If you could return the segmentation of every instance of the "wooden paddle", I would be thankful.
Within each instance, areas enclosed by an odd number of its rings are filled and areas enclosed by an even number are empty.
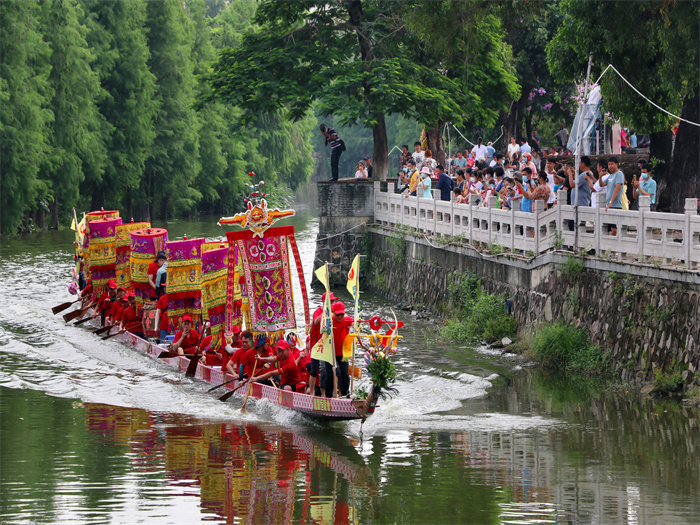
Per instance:
[[[225,402],[226,401],[239,389],[243,386],[247,384],[248,381],[242,381],[240,385],[239,385],[235,388],[231,390],[219,398],[219,401]]]
[[[104,340],[102,341],[109,339],[114,336],[119,335],[125,332],[127,330],[123,329],[113,334],[109,334],[101,339]]]
[[[223,383],[219,385],[213,387],[208,390],[207,392],[211,392],[228,384],[234,382],[238,380],[238,378],[237,378],[230,380]]]
[[[202,330],[197,348],[200,350],[196,351],[194,355],[190,358],[190,362],[186,371],[185,377],[194,377],[196,373],[198,361],[201,354],[201,344],[204,338],[204,334],[206,333],[206,325]]]
[[[178,357],[181,355],[176,352],[166,351],[162,351],[158,356],[158,358],[169,358]]]
[[[96,314],[96,315],[79,320],[72,325],[75,326],[80,325],[86,322],[94,319],[100,315],[101,314]]]
[[[63,303],[52,308],[52,313],[55,315],[63,311],[72,305],[81,300],[80,298],[74,301],[70,302]]]
[[[68,322],[80,316],[84,313],[86,309],[77,309],[63,316],[65,322]]]
[[[96,334],[97,335],[99,335],[108,331],[114,326],[111,325],[110,325],[100,328],[97,329],[92,332]]]
[[[248,381],[249,385],[249,387],[245,397],[244,402],[241,408],[241,413],[245,413],[245,408],[247,404],[248,399],[252,391],[252,383],[251,378],[255,377],[255,373],[257,366],[258,361],[256,359],[252,373]]]

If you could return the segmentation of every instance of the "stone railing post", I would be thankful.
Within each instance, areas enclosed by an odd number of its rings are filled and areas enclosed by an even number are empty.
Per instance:
[[[558,233],[563,236],[564,229],[563,224],[563,210],[562,205],[566,205],[567,197],[567,191],[564,189],[559,189],[557,192],[557,218],[556,220]]]
[[[469,197],[469,241],[472,246],[474,244],[473,235],[473,231],[474,211],[477,206],[477,201],[478,197],[474,194],[470,194]]]
[[[535,256],[539,255],[540,231],[540,214],[543,213],[545,203],[541,200],[534,200],[533,204],[535,231],[534,242],[535,240]]]
[[[685,223],[685,230],[683,234],[683,238],[686,249],[686,266],[689,270],[694,268],[694,262],[691,260],[693,240],[691,234],[691,226],[690,222],[691,216],[695,216],[698,215],[697,206],[698,201],[694,198],[686,198],[685,201],[684,211],[686,220]]]
[[[511,242],[511,253],[515,253],[515,229],[516,225],[515,218],[515,212],[521,211],[521,199],[511,200],[511,220],[510,224]]]
[[[638,223],[637,227],[638,249],[638,255],[640,258],[640,262],[644,262],[646,258],[644,252],[646,234],[644,221],[645,219],[645,214],[650,211],[650,196],[640,195],[638,199]]]
[[[603,232],[602,221],[602,217],[606,203],[606,199],[602,193],[597,197],[596,204],[596,216],[594,228],[594,248],[596,256],[600,256],[600,249],[601,237]]]
[[[494,236],[492,218],[492,209],[496,209],[498,197],[491,195],[488,199],[488,225],[487,223],[489,245],[494,242]]]

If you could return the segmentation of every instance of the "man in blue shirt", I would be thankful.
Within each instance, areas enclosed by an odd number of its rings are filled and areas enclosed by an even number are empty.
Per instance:
[[[640,194],[641,195],[650,196],[650,210],[655,212],[656,202],[657,182],[652,179],[651,170],[651,166],[646,163],[642,165],[640,180],[635,182],[633,192],[633,196],[636,200]]]
[[[444,172],[444,167],[440,164],[435,167],[435,173],[438,177],[437,189],[441,192],[441,201],[451,201],[451,194],[453,187],[453,182],[451,178]]]
[[[486,161],[489,165],[493,161],[496,150],[495,149],[492,142],[488,142],[486,147],[487,151],[487,156]]]
[[[530,145],[528,143],[527,139],[523,137],[519,140],[521,141],[520,152],[522,154],[527,153],[531,154],[532,153],[532,149]]]
[[[611,208],[616,209],[622,209],[622,204],[621,200],[624,189],[625,180],[623,172],[619,170],[619,162],[616,156],[608,158],[608,170],[609,176],[606,181],[601,178],[599,182],[601,186],[607,186],[606,202],[606,206],[605,210],[607,211]],[[617,229],[611,225],[607,229],[613,236],[617,236]]]

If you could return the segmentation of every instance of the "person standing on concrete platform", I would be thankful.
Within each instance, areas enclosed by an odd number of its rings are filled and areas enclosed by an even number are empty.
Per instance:
[[[331,149],[331,177],[330,181],[337,181],[339,176],[338,169],[340,156],[345,149],[344,142],[339,137],[337,133],[334,129],[330,128],[324,124],[320,124],[320,130],[325,137],[324,147],[330,143]]]

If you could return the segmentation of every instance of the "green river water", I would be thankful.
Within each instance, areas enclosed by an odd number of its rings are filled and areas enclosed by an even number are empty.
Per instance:
[[[263,402],[251,402],[245,415],[235,397],[225,404],[206,392],[207,386],[114,341],[103,342],[82,327],[66,326],[49,308],[71,298],[66,289],[72,260],[72,232],[63,230],[0,242],[0,523],[476,523],[677,524],[700,523],[700,435],[697,411],[669,401],[653,400],[593,381],[544,373],[481,348],[454,347],[435,341],[435,322],[416,321],[409,311],[395,312],[406,323],[397,358],[399,396],[381,402],[374,415],[365,422],[322,424]],[[308,281],[311,274],[317,223],[314,210],[302,210],[286,224],[294,223]],[[184,234],[211,238],[223,235],[213,216],[167,224],[171,239]],[[362,294],[362,317],[391,316],[392,304],[371,294]],[[319,290],[310,292],[312,308],[319,304]]]

